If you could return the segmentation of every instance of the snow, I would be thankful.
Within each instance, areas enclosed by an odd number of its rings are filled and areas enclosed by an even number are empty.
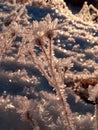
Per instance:
[[[63,112],[62,107],[60,103],[60,98],[55,94],[56,89],[51,87],[51,83],[52,82],[48,83],[44,74],[41,75],[41,70],[37,66],[39,62],[46,66],[47,65],[43,55],[38,57],[36,61],[36,65],[33,63],[28,55],[24,56],[26,55],[28,46],[31,52],[33,46],[31,42],[34,40],[35,36],[39,36],[42,38],[45,33],[49,29],[54,29],[58,26],[57,32],[57,36],[54,40],[54,53],[53,55],[54,59],[54,63],[55,71],[57,75],[57,80],[63,94],[67,85],[62,85],[62,80],[65,75],[66,84],[71,83],[71,79],[82,79],[94,77],[97,78],[98,76],[98,26],[98,10],[94,8],[93,9],[94,14],[90,14],[90,7],[85,3],[83,7],[79,13],[73,14],[66,5],[62,0],[56,1],[58,0],[49,1],[41,0],[39,1],[35,0],[29,3],[24,4],[16,3],[12,4],[5,2],[0,1],[0,39],[1,40],[0,47],[0,55],[2,54],[2,50],[4,51],[0,61],[0,125],[0,130],[9,130],[16,130],[14,129],[21,130],[21,129],[28,130],[32,129],[45,130],[65,130],[64,126],[60,116]],[[68,88],[68,101],[71,109],[73,113],[73,119],[76,125],[76,130],[93,130],[94,118],[95,120],[94,111],[94,106],[89,104],[85,104],[83,101],[79,100],[78,103],[75,103],[74,95],[73,91]],[[94,86],[89,86],[88,90],[89,96],[88,100],[95,100],[98,94],[98,85]],[[21,43],[22,44],[18,53],[19,59],[17,57],[17,49]],[[31,123],[28,117],[28,111],[32,119]],[[63,68],[68,65],[68,68],[65,73]],[[25,44],[25,42],[28,43],[24,46],[21,41],[21,38]],[[36,8],[34,5],[34,1],[38,5]],[[48,76],[51,77],[51,73],[48,72]],[[45,40],[46,45],[47,38],[40,40]],[[10,42],[13,42],[13,46],[11,46]],[[7,48],[3,48],[6,44]],[[55,67],[59,64],[59,68]],[[9,37],[13,36],[12,39]],[[46,53],[49,54],[48,50]],[[15,31],[15,36],[13,35]],[[33,126],[31,125],[33,121]],[[97,17],[97,20],[94,19]],[[14,37],[17,36],[17,39]],[[44,22],[42,21],[47,20]],[[71,86],[72,84],[68,85]],[[50,71],[45,68],[48,71]]]

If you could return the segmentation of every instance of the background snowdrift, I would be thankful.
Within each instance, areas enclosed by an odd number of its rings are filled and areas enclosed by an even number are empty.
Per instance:
[[[29,61],[24,61],[24,59],[20,59],[21,63],[11,60],[15,57],[11,55],[9,52],[7,55],[4,55],[3,60],[0,61],[0,130],[22,130],[20,129],[29,130],[33,129],[26,117],[27,111],[30,111],[34,124],[34,130],[57,130],[64,129],[61,121],[59,117],[61,110],[61,108],[54,91],[53,91],[51,87],[46,80],[35,67],[33,63]],[[42,19],[49,13],[53,19],[58,17],[59,23],[64,23],[64,28],[61,32],[61,36],[56,38],[55,41],[56,46],[55,51],[56,56],[59,58],[65,57],[68,65],[71,61],[73,63],[73,67],[66,73],[66,77],[72,77],[76,78],[87,77],[98,77],[98,11],[94,10],[94,16],[97,16],[97,20],[93,20],[93,15],[89,13],[89,8],[86,4],[86,7],[82,9],[79,13],[75,15],[70,11],[66,5],[62,0],[58,2],[59,1],[53,0],[55,1],[47,1],[49,2],[41,1],[33,1],[31,5],[23,5],[27,9],[27,13],[29,17],[29,22],[36,20],[40,21]],[[70,93],[68,100],[69,103],[74,115],[74,119],[77,126],[77,130],[88,130],[86,129],[92,130],[93,128],[94,117],[93,114],[93,106],[83,103],[85,102],[80,101],[76,103],[72,93]],[[22,8],[24,7],[19,3],[13,5],[8,2],[8,3],[0,1],[0,30],[1,36],[3,29],[7,30],[8,26],[9,26],[8,19],[11,13],[19,6]],[[15,42],[19,42],[21,39],[18,37]],[[36,4],[38,6],[32,6]]]

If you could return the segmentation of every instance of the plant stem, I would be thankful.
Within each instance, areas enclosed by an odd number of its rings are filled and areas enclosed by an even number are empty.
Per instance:
[[[98,130],[98,104],[95,104],[95,130]]]
[[[66,125],[67,122],[67,130],[75,130],[75,128],[72,122],[70,116],[72,116],[68,114],[70,113],[71,115],[70,108],[69,109],[68,104],[66,100],[64,99],[66,99],[66,95],[63,95],[60,91],[60,86],[57,81],[54,69],[53,64],[53,56],[52,58],[53,54],[52,41],[51,39],[50,42],[49,46],[50,44],[49,49],[50,54],[49,52],[50,56],[50,65],[49,63],[52,77],[54,80],[53,80],[55,83],[54,89],[55,88],[58,95],[62,104],[62,105],[64,112],[65,120],[64,120]]]

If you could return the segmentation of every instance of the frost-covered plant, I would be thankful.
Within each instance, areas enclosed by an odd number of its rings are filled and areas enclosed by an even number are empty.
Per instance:
[[[58,97],[62,105],[64,114],[62,115],[61,116],[63,122],[63,119],[68,130],[73,130],[75,129],[73,124],[73,120],[72,116],[71,111],[67,102],[67,96],[66,87],[64,83],[64,81],[65,75],[67,70],[70,69],[70,66],[67,66],[68,62],[67,63],[67,59],[57,59],[55,55],[54,44],[53,38],[59,33],[59,29],[63,26],[58,24],[58,20],[56,18],[53,22],[52,20],[50,16],[51,15],[47,15],[44,20],[39,22],[35,21],[34,21],[32,26],[33,32],[33,37],[32,41],[25,42],[21,47],[20,45],[18,56],[19,58],[21,54],[22,55],[23,50],[22,50],[26,45],[26,51],[27,51],[25,55],[31,56],[30,57],[32,61],[36,66],[42,74],[48,81],[48,82],[56,91]]]
[[[1,54],[0,54],[2,57],[5,53],[6,52],[14,46],[14,41],[17,36],[22,37],[22,43],[21,40],[19,45],[18,43],[18,54],[16,54],[16,58],[18,59],[19,58],[20,60],[21,56],[22,56],[30,58],[32,61],[40,71],[45,77],[48,81],[51,86],[55,89],[58,97],[62,105],[62,113],[61,118],[68,130],[74,130],[73,119],[71,115],[71,111],[67,102],[67,96],[66,87],[64,84],[64,80],[65,74],[68,69],[67,63],[65,59],[57,59],[55,55],[54,48],[54,43],[53,38],[58,35],[60,28],[61,30],[62,25],[58,25],[58,21],[56,18],[53,22],[49,14],[44,20],[39,22],[36,21],[35,20],[31,26],[29,23],[24,25],[22,21],[21,23],[22,18],[21,17],[24,12],[25,12],[24,8],[18,8],[14,13],[14,15],[10,15],[12,16],[8,18],[8,20],[11,18],[10,24],[6,19],[6,25],[4,20],[4,25],[9,27],[7,27],[7,30],[3,30],[4,34],[2,33],[1,35],[3,36],[1,37],[2,43]],[[9,31],[9,35],[10,37],[7,36],[5,40],[2,39],[4,39],[4,35],[6,35],[6,31]],[[12,40],[9,43],[8,39]],[[27,36],[27,34],[29,30],[29,34]],[[7,42],[8,40],[8,44],[6,45],[5,45]],[[17,14],[19,13],[20,15]],[[18,9],[18,13],[17,11]],[[30,31],[31,29],[31,33]]]
[[[82,8],[79,13],[80,14],[76,14],[82,17],[80,18],[85,21],[92,20],[90,21],[98,22],[98,10],[92,5],[88,5],[87,2],[85,2]]]
[[[33,23],[28,22],[28,18],[29,18],[25,9],[25,5],[18,5],[20,6],[16,7],[14,11],[9,15],[4,17],[3,21],[2,22],[2,33],[0,33],[0,58],[4,57],[4,59],[12,56],[12,61],[14,58],[14,62],[28,63],[28,62],[33,64],[39,70],[56,92],[56,97],[61,105],[60,107],[61,111],[60,113],[61,118],[57,118],[57,122],[61,123],[62,124],[60,120],[61,119],[65,126],[68,130],[75,130],[72,114],[73,114],[70,109],[67,99],[68,96],[67,89],[68,86],[74,86],[77,88],[74,88],[75,93],[84,98],[85,98],[86,95],[86,100],[95,103],[95,100],[97,96],[97,90],[96,92],[97,84],[96,77],[88,79],[87,78],[79,79],[74,80],[76,74],[70,75],[70,69],[72,66],[72,62],[77,65],[77,63],[80,67],[81,68],[85,69],[83,68],[89,69],[88,65],[89,63],[93,63],[93,61],[83,61],[87,55],[92,55],[96,58],[94,59],[97,60],[97,46],[96,48],[96,52],[94,48],[92,49],[92,53],[90,47],[84,50],[79,47],[82,45],[74,45],[75,41],[75,37],[77,41],[77,38],[84,39],[84,35],[88,41],[91,42],[92,40],[96,42],[97,44],[97,33],[93,34],[94,29],[93,31],[91,27],[92,26],[86,28],[87,31],[83,32],[82,29],[87,25],[84,21],[83,25],[82,22],[69,19],[65,18],[66,27],[64,24],[58,24],[58,19],[52,20],[50,15],[47,15],[43,20],[39,22],[37,21],[33,21]],[[71,54],[67,49],[63,49],[59,50],[59,48],[56,44],[56,39],[61,31],[63,26],[64,26],[64,32],[70,43],[66,44],[65,46],[71,47],[71,41],[73,45],[72,52]],[[16,111],[24,117],[24,114],[28,121],[29,120],[32,125],[33,122],[36,127],[36,123],[33,119],[32,115],[29,110],[30,110],[32,102],[28,101],[25,97],[23,101],[24,102],[23,106],[18,110]],[[8,75],[10,79],[9,80],[10,83],[14,81],[13,79],[19,78],[19,80],[17,81],[25,82],[23,81],[32,82],[33,76],[31,79],[24,70],[22,74],[20,70],[15,73],[11,73]],[[48,101],[46,97],[45,99],[48,103],[45,102],[45,104],[39,105],[40,112],[41,118],[43,121],[49,123],[48,116],[50,120],[52,120],[50,116],[45,108],[48,108],[49,99]],[[54,5],[55,1],[54,3],[50,0],[45,2],[49,4],[53,4],[52,6],[57,10],[61,9],[61,6],[63,8],[60,13],[64,14],[66,10],[63,12],[66,6],[61,3],[61,4]],[[63,50],[65,55],[70,57],[62,58],[56,57],[56,51],[63,53]],[[90,14],[85,16],[85,11],[88,11],[89,14],[89,8],[85,8],[88,7],[85,3],[84,13],[83,11],[82,14],[86,18],[84,19],[88,20],[90,16]],[[39,2],[35,0],[35,3],[32,2],[32,6],[37,3],[37,7]],[[78,59],[75,63],[74,56]],[[94,40],[92,35],[96,35],[95,39]],[[95,114],[97,115],[97,104]],[[89,33],[92,34],[89,39]],[[85,86],[87,87],[87,89],[82,87]],[[96,12],[95,8],[92,10]],[[78,54],[79,50],[80,48],[80,54]],[[70,13],[67,10],[69,16]],[[86,64],[82,63],[84,62],[88,63]],[[71,76],[71,79],[67,76]],[[94,81],[94,85],[92,81],[92,79]],[[9,105],[8,105],[8,107],[13,107]],[[40,129],[37,126],[36,129]],[[79,22],[78,26],[76,24]],[[22,108],[25,106],[24,110]],[[89,20],[92,21],[92,18]],[[88,75],[82,74],[86,76],[85,77]],[[75,27],[77,27],[77,31],[76,29]],[[42,0],[41,4],[43,3]],[[72,33],[69,32],[72,31]],[[45,95],[47,95],[46,92]],[[85,33],[88,32],[87,34]],[[95,65],[98,63],[94,64]],[[82,90],[82,95],[81,93]],[[44,112],[45,109],[45,114]],[[96,120],[97,122],[97,117]]]

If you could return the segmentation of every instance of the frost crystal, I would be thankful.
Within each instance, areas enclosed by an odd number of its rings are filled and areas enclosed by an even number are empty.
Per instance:
[[[9,124],[9,130],[15,129],[20,130],[22,129],[27,130],[31,129],[36,130],[76,130],[74,129],[82,130],[86,129],[93,130],[94,119],[96,123],[96,129],[98,125],[98,106],[97,108],[98,100],[98,34],[98,10],[91,5],[89,5],[85,2],[83,7],[80,12],[74,15],[63,0],[7,0],[3,1],[1,0],[0,3],[0,58],[0,124],[0,128],[3,130],[8,129],[7,123],[11,122],[11,127]],[[75,94],[86,102],[85,104],[81,103],[79,99],[77,103],[74,102],[74,96]],[[93,104],[95,107],[95,115],[90,114],[93,113],[92,106],[87,103]],[[53,94],[52,91],[51,86],[53,89]],[[90,113],[88,114],[86,113],[90,111]]]
[[[90,85],[88,89],[88,93],[89,95],[88,100],[93,101],[96,103],[98,103],[98,84],[94,86],[92,86]]]

